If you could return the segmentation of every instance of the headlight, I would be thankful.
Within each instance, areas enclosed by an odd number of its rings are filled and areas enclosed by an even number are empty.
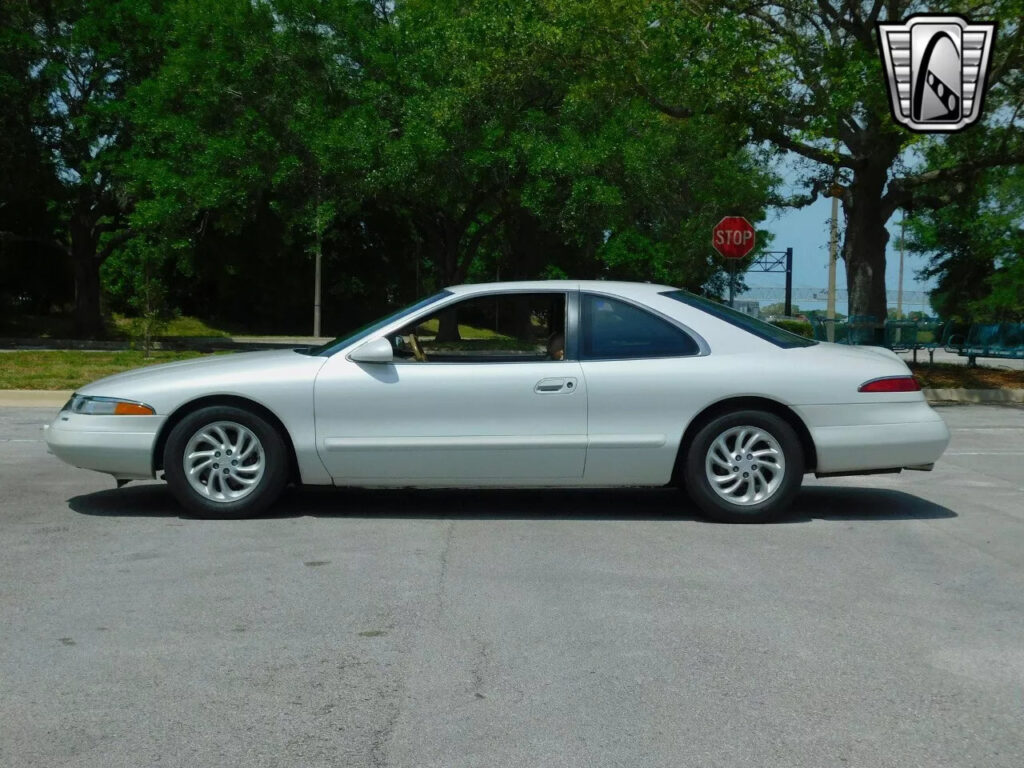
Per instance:
[[[85,396],[74,394],[62,410],[67,410],[77,414],[94,415],[155,415],[155,410],[150,406],[139,402],[108,397]]]

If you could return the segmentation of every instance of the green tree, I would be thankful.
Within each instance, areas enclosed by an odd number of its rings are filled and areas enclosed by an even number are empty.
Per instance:
[[[126,89],[147,76],[160,56],[161,0],[118,0],[98,4],[81,0],[61,0],[50,3],[13,3],[8,11],[11,24],[3,36],[19,45],[18,93],[31,96],[27,108],[34,145],[16,157],[36,154],[50,171],[51,206],[60,224],[59,244],[69,255],[74,270],[76,327],[80,335],[102,334],[99,272],[101,263],[129,236],[125,215],[130,203],[113,179],[117,156],[131,144],[131,132],[123,98]]]
[[[1020,321],[1024,318],[1024,258],[1019,251],[1001,263],[988,281],[991,292],[975,306],[976,316],[987,316]]]
[[[128,93],[138,138],[120,170],[136,201],[131,219],[133,229],[167,245],[173,273],[217,277],[218,265],[208,263],[214,257],[234,278],[234,287],[224,285],[221,295],[263,290],[275,273],[291,282],[329,247],[340,216],[351,212],[362,199],[364,156],[377,140],[379,119],[369,110],[356,115],[353,85],[365,75],[355,60],[376,22],[370,3],[322,3],[300,0],[253,4],[244,0],[182,0],[169,6],[167,37],[169,52],[155,73]],[[274,237],[273,252],[237,253],[236,249],[259,229],[264,247],[269,228]],[[233,299],[221,303],[222,309],[236,303]],[[306,296],[314,294],[311,280]],[[278,279],[278,292],[287,286]]]
[[[941,206],[953,200],[960,190],[974,183],[985,168],[1024,163],[1024,135],[1018,119],[1024,90],[1024,40],[1020,23],[1022,4],[1017,0],[976,4],[969,10],[973,20],[997,20],[1001,24],[989,81],[985,123],[967,132],[986,137],[984,153],[925,164],[918,161],[930,146],[944,144],[948,139],[915,135],[892,121],[874,30],[877,21],[897,21],[921,8],[911,2],[830,2],[826,0],[797,0],[774,5],[739,3],[642,3],[633,25],[609,31],[609,37],[623,44],[616,59],[658,110],[686,121],[707,113],[722,115],[748,127],[750,138],[796,156],[802,164],[807,193],[781,202],[806,205],[822,194],[834,191],[840,197],[846,221],[842,252],[845,261],[851,313],[886,317],[885,268],[886,224],[897,209]],[[959,12],[963,7],[949,1],[929,4],[930,13]]]
[[[518,277],[563,273],[680,282],[699,287],[721,268],[707,243],[711,226],[728,209],[761,218],[770,180],[756,154],[744,149],[744,133],[711,115],[683,126],[650,111],[645,98],[632,87],[610,81],[596,86],[580,63],[601,40],[587,24],[579,24],[558,4],[510,4],[493,0],[405,3],[387,20],[398,51],[381,87],[395,89],[384,142],[368,175],[381,184],[369,193],[408,213],[439,283],[465,281],[479,256],[497,272]],[[565,261],[537,258],[535,244],[560,240]]]
[[[63,305],[74,296],[70,280],[60,279],[69,271],[65,246],[56,240],[58,220],[47,204],[61,193],[51,160],[35,133],[38,111],[45,102],[46,90],[39,78],[29,76],[39,58],[37,42],[31,33],[33,13],[29,3],[9,2],[0,5],[0,112],[0,265],[0,323],[14,319],[14,313],[46,314],[52,305]]]
[[[913,251],[930,255],[930,262],[921,272],[922,277],[936,280],[936,287],[931,294],[931,304],[940,317],[960,320],[1017,318],[1024,314],[1024,302],[1021,263],[1024,257],[1024,167],[990,169],[971,187],[963,190],[954,202],[939,208],[924,209],[907,219],[908,245]],[[955,145],[942,148],[946,153],[961,148]]]
[[[508,4],[494,0],[343,4],[293,0],[274,5],[195,0],[172,5],[167,55],[157,73],[128,93],[137,137],[123,170],[135,200],[132,231],[158,233],[175,248],[182,267],[205,251],[204,240],[249,230],[266,205],[285,232],[277,259],[290,270],[321,253],[328,296],[375,293],[380,303],[401,294],[472,279],[565,274],[663,280],[699,288],[721,272],[707,241],[710,228],[726,210],[761,218],[771,178],[757,154],[744,148],[745,134],[711,115],[684,125],[653,112],[632,86],[615,92],[595,87],[578,63],[594,40],[587,27],[567,23],[555,6]]]

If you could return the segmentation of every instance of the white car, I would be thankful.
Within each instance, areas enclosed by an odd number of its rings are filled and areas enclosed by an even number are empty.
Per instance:
[[[253,516],[271,506],[287,484],[393,487],[454,487],[683,486],[706,516],[726,522],[763,522],[785,511],[809,471],[820,477],[931,468],[949,443],[949,429],[927,403],[905,363],[888,350],[813,342],[682,290],[660,285],[593,281],[543,281],[455,286],[320,348],[223,355],[149,367],[105,378],[78,390],[46,431],[51,452],[72,465],[107,473],[120,481],[163,476],[184,508],[204,518]]]

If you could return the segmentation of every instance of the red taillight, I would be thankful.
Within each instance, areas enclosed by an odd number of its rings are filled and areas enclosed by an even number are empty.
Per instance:
[[[896,376],[875,379],[864,383],[858,388],[858,392],[873,393],[913,392],[922,390],[919,382],[912,376]]]

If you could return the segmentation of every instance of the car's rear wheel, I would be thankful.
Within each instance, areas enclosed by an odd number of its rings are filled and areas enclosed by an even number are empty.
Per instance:
[[[686,454],[685,473],[686,487],[692,499],[706,516],[719,522],[738,523],[757,523],[772,521],[786,511],[799,489],[804,471],[804,458],[801,443],[793,428],[779,416],[764,411],[744,410],[716,417],[703,426],[696,434]]]
[[[277,430],[258,414],[232,406],[209,406],[188,415],[172,429],[166,444],[163,467],[170,490],[186,509],[197,516],[207,518],[237,518],[253,516],[265,510],[277,499],[287,483],[289,462],[286,445]]]

